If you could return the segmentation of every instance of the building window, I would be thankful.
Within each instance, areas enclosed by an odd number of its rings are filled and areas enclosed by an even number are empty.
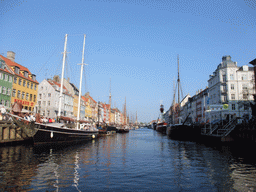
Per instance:
[[[33,83],[31,83],[31,89],[33,89]]]
[[[234,74],[230,74],[230,80],[234,80]]]
[[[3,87],[2,90],[2,94],[6,94],[6,87]]]
[[[247,90],[247,84],[243,84],[242,87],[243,90]]]
[[[10,104],[8,100],[6,102],[6,106],[9,107],[10,107]]]
[[[7,88],[7,95],[10,95],[11,93],[11,89],[9,88]]]
[[[26,71],[24,71],[24,75],[27,79],[28,77],[28,72]]]
[[[38,105],[41,106],[41,101],[38,101]]]
[[[223,82],[226,82],[226,75],[223,75]]]
[[[25,92],[22,92],[22,98],[23,100],[25,96]]]
[[[51,93],[48,93],[48,97],[51,97]]]
[[[12,82],[12,78],[13,77],[9,76],[9,82]]]
[[[32,94],[30,94],[30,101],[32,101]]]
[[[1,102],[1,103],[3,106],[5,102],[6,101],[2,99]]]
[[[26,84],[26,81],[24,79],[23,81],[23,85],[25,88]]]
[[[225,96],[227,95],[223,96],[223,102],[226,102],[227,100],[227,96]]]
[[[47,105],[46,104],[46,101],[43,101],[43,106]]]
[[[231,84],[231,90],[234,90],[234,84]]]
[[[231,100],[235,100],[235,94],[231,94]]]
[[[36,83],[34,86],[34,90],[36,90]]]
[[[21,94],[20,90],[18,90],[17,98],[20,98],[20,94]]]
[[[17,84],[21,85],[22,81],[23,80],[19,79],[19,83]]]
[[[248,99],[248,94],[243,94],[243,98],[244,100]]]
[[[222,88],[225,93],[227,90],[227,86],[225,85],[223,85],[223,88]]]
[[[234,104],[232,104],[232,110],[236,110],[236,105]]]
[[[0,93],[2,93],[2,86],[0,86]]]
[[[50,101],[48,101],[48,106],[50,106]]]
[[[47,111],[47,115],[49,118],[50,114],[50,111],[48,109]]]
[[[34,102],[36,102],[36,95],[34,95]]]
[[[43,95],[39,94],[39,99],[41,99],[41,96]]]
[[[29,88],[30,84],[31,83],[27,82],[27,88]]]
[[[13,97],[16,97],[16,89],[13,89],[12,94]]]
[[[16,85],[17,81],[17,77],[14,77],[14,82]]]
[[[8,75],[6,74],[4,74],[4,80],[7,81],[8,81]]]
[[[26,93],[26,100],[29,100],[29,93]]]
[[[247,75],[245,74],[242,75],[242,80],[247,80]]]
[[[3,79],[3,75],[0,71],[0,79]]]
[[[20,70],[20,68],[16,66],[15,67],[15,73],[19,74]]]

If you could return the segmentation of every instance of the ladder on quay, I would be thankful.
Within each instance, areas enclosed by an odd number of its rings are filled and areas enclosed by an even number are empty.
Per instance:
[[[237,123],[237,118],[234,118],[225,125],[222,127],[218,127],[215,135],[214,133],[213,135],[213,131],[212,130],[212,134],[209,135],[219,137],[224,137],[228,136],[231,132],[236,127]]]

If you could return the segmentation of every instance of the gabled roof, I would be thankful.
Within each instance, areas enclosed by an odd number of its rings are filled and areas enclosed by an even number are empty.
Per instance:
[[[89,97],[94,103],[98,103],[90,96]]]
[[[37,80],[33,81],[35,80],[32,80],[32,78],[26,77],[20,72],[19,74],[15,73],[15,69],[14,71],[11,67],[15,67],[15,66],[20,68],[20,71],[27,71],[28,73],[28,75],[32,75],[32,74],[29,70],[29,69],[13,61],[12,61],[9,59],[1,55],[0,54],[0,58],[4,60],[7,65],[12,71],[14,74],[28,80],[33,82],[39,84]]]
[[[56,90],[55,86],[58,86],[60,89],[61,85],[62,84],[57,83],[57,82],[50,79],[48,79],[47,82],[51,85],[52,85],[55,90]],[[69,96],[73,97],[68,91],[66,87],[63,85],[63,94],[69,95]]]
[[[3,71],[9,74],[14,75],[14,72],[10,68],[8,65],[6,65],[5,61],[0,56],[0,60],[2,60],[3,62],[2,65],[4,65],[6,67],[3,69],[3,68],[0,68],[0,71]],[[0,61],[0,64],[1,64],[1,61]],[[1,56],[1,55],[0,55]]]

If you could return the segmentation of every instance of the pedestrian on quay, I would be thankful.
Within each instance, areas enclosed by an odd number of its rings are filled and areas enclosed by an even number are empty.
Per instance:
[[[4,106],[2,104],[1,109],[2,120],[6,120],[6,110]]]
[[[28,113],[26,113],[24,119],[28,121],[30,121],[30,117]]]
[[[36,120],[34,115],[31,113],[30,116],[30,121],[35,121]]]

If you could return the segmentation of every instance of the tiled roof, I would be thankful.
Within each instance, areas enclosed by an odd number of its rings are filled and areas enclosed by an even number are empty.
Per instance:
[[[16,74],[16,75],[28,80],[33,82],[39,84],[37,80],[33,81],[35,80],[32,80],[32,78],[26,77],[21,73],[17,74],[18,73],[15,73],[15,71],[10,67],[14,67],[16,66],[20,68],[20,71],[27,71],[29,75],[33,75],[32,74],[29,70],[29,69],[13,61],[12,61],[9,59],[1,55],[0,56],[5,62],[13,72],[15,75]]]
[[[5,72],[13,75],[14,74],[10,68],[10,67],[7,66],[9,65],[4,65],[6,66],[5,69],[0,68],[0,71],[4,71]],[[0,54],[0,58],[3,58],[1,56]],[[2,59],[4,62],[4,63],[6,62]]]
[[[59,87],[60,89],[61,85],[62,84],[57,83],[57,82],[50,79],[51,80],[47,80],[49,83],[50,84],[53,86],[55,85]],[[71,94],[70,95],[66,87],[63,85],[63,93],[72,97],[73,97]]]
[[[89,96],[91,100],[95,103],[98,103],[90,96]]]

